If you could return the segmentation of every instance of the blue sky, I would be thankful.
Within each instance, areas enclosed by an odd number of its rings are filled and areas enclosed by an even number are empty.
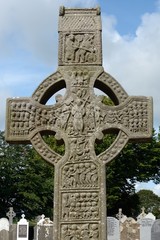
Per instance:
[[[160,110],[159,106],[160,100],[160,63],[160,0],[79,0],[11,0],[0,0],[1,7],[0,22],[0,107],[1,111],[0,118],[0,129],[4,131],[5,125],[5,106],[7,97],[30,97],[33,92],[44,79],[51,74],[56,71],[58,63],[58,55],[57,51],[58,41],[57,27],[58,21],[58,10],[61,5],[68,7],[94,7],[98,5],[101,7],[102,13],[103,41],[103,65],[106,71],[110,73],[123,87],[129,95],[137,95],[152,96],[154,103],[154,128],[158,129],[160,122]],[[157,185],[155,192],[160,193],[160,189]]]
[[[141,16],[146,13],[151,13],[155,11],[157,11],[156,1],[152,0],[133,0],[135,1],[127,0],[119,0],[121,1],[115,0],[100,0],[99,2],[103,12],[109,15],[113,15],[115,16],[117,21],[116,29],[121,35],[126,34],[131,33],[129,34],[134,34],[137,28],[137,27],[141,22]]]

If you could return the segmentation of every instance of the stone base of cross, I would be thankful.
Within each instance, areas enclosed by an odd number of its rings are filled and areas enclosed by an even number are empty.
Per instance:
[[[102,64],[101,28],[100,9],[66,9],[61,6],[59,20],[59,66],[57,71],[42,82],[35,91],[31,98],[17,98],[7,100],[6,135],[6,140],[11,143],[27,143],[31,142],[33,146],[42,157],[48,162],[55,167],[54,192],[54,240],[79,239],[106,240],[106,180],[105,165],[117,156],[129,140],[140,141],[145,141],[150,139],[152,135],[152,99],[149,97],[129,97],[121,86],[114,78],[104,71]],[[117,130],[118,134],[116,139],[111,146],[98,156],[95,153],[94,146],[95,140],[103,138],[104,133],[109,130],[112,131]],[[62,156],[53,151],[43,140],[42,135],[49,133],[55,134],[56,139],[63,139],[65,144],[65,155]],[[98,88],[111,98],[115,105],[113,106],[107,106],[103,104],[100,97],[95,95],[94,88]],[[66,87],[66,93],[53,105],[46,105],[46,103],[52,95]]]

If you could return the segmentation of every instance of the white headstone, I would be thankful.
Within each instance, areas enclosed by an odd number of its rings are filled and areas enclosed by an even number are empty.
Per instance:
[[[7,218],[1,218],[0,221],[0,231],[3,230],[9,231],[9,222]]]
[[[26,221],[25,216],[26,215],[22,214],[22,218],[20,220],[17,224],[17,240],[28,240],[29,238],[29,233],[28,235],[29,231],[29,224],[27,220]]]
[[[156,218],[150,211],[145,217],[145,218],[149,218],[150,219],[155,220]]]
[[[143,219],[147,214],[145,212],[145,208],[143,207],[141,208],[142,212],[137,216],[137,220],[138,222],[142,220],[140,219]]]
[[[151,240],[160,240],[160,219],[159,219],[155,220],[155,221],[152,226],[151,233]]]
[[[9,240],[9,222],[7,218],[1,218],[0,221],[0,240]]]
[[[154,220],[152,219],[146,218],[144,218],[139,221],[140,225],[140,240],[151,240],[151,229],[154,222]]]
[[[119,224],[119,220],[115,219],[117,218],[111,217],[107,217],[107,232],[108,240],[120,240],[120,231]]]

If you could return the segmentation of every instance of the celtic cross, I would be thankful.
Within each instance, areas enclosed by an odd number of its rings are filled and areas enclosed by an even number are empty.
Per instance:
[[[102,68],[101,22],[100,9],[67,9],[61,6],[59,14],[59,64],[57,72],[45,79],[38,87],[30,98],[7,99],[6,140],[11,143],[27,143],[31,142],[33,146],[42,157],[48,162],[55,167],[54,192],[54,240],[79,239],[106,240],[106,206],[105,165],[118,155],[129,140],[149,140],[152,134],[152,98],[139,96],[135,97],[129,97],[119,83]],[[97,156],[94,149],[95,139],[102,139],[104,133],[109,130],[113,132],[118,129],[117,137],[110,147]],[[65,154],[62,156],[51,149],[43,140],[42,135],[53,132],[57,139],[63,139],[65,146]],[[111,98],[115,105],[109,106],[103,104],[100,97],[95,95],[94,88],[100,89]],[[64,96],[57,96],[57,102],[53,105],[45,105],[51,96],[63,88],[67,88]]]
[[[10,207],[8,213],[7,211],[6,215],[9,219],[9,225],[12,225],[13,223],[13,219],[16,215],[16,214],[13,209],[13,207]]]

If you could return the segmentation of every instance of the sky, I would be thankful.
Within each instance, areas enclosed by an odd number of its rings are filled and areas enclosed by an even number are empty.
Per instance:
[[[103,66],[106,72],[112,75],[122,86],[129,95],[134,96],[153,96],[153,108],[154,112],[153,127],[157,132],[160,124],[160,93],[159,95],[160,86],[160,0],[59,0],[7,0],[0,0],[1,9],[0,20],[0,130],[5,130],[5,119],[6,99],[10,97],[30,97],[39,84],[47,77],[57,70],[58,62],[58,35],[57,31],[58,27],[58,18],[59,6],[72,7],[92,8],[97,6],[101,6],[102,26],[103,56]],[[156,185],[155,189],[152,187],[156,193],[160,195],[160,185]],[[137,185],[137,189],[140,189],[142,185]],[[147,188],[145,184],[143,188]]]

